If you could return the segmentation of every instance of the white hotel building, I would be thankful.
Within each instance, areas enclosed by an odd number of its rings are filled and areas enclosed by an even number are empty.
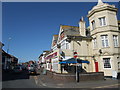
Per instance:
[[[117,9],[114,5],[110,5],[106,3],[104,3],[100,0],[98,0],[98,2],[96,6],[95,6],[89,11],[87,16],[89,20],[89,28],[86,28],[85,26],[85,22],[82,17],[79,23],[79,27],[73,26],[61,25],[60,28],[59,34],[53,36],[51,49],[52,51],[47,54],[44,59],[46,63],[46,67],[48,71],[49,70],[59,73],[61,73],[61,65],[59,62],[61,61],[61,57],[62,57],[62,61],[64,61],[68,59],[73,57],[73,53],[74,51],[78,53],[78,57],[77,58],[87,61],[89,61],[89,63],[83,63],[82,65],[83,69],[87,72],[104,72],[104,76],[112,76],[113,74],[113,72],[115,72],[119,73],[120,71],[120,21],[117,20]],[[63,73],[67,73],[67,71],[63,69]],[[74,64],[68,64],[71,66],[73,65],[74,67]]]

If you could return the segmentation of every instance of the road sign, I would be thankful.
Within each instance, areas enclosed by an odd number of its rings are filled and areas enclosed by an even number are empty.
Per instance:
[[[77,58],[78,55],[77,52],[74,52],[74,58]]]

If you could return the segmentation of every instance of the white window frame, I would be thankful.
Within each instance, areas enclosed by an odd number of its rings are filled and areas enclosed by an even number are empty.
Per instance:
[[[61,49],[70,49],[70,43],[65,41],[64,39],[61,43]]]
[[[109,47],[108,35],[101,35],[102,47]]]
[[[70,49],[70,43],[68,42],[66,42],[66,49]]]
[[[106,26],[106,18],[104,17],[100,17],[99,20],[99,25],[102,26]]]
[[[61,43],[61,49],[65,49],[66,48],[65,44],[65,40],[64,39]]]
[[[93,47],[94,49],[97,48],[97,39],[95,37],[93,40]]]
[[[120,62],[118,62],[118,69],[120,69]]]
[[[112,58],[107,57],[109,58],[103,58],[103,68],[106,69],[111,69],[112,68],[111,59]],[[110,65],[110,67],[108,67],[106,66],[105,68],[105,64]],[[105,59],[110,61],[108,62],[110,63],[106,63]]]
[[[95,21],[94,19],[91,23],[92,27],[92,30],[96,29],[95,28]]]
[[[114,47],[119,47],[118,36],[119,35],[113,35],[113,37]]]

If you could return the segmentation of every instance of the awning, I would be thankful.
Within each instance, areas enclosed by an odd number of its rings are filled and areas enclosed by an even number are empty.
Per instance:
[[[61,64],[67,64],[74,63],[72,64],[77,63],[89,63],[91,62],[80,59],[77,59],[77,62],[75,58],[71,58],[64,61],[58,63]]]

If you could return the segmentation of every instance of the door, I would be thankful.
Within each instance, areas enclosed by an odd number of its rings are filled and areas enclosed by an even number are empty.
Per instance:
[[[98,62],[95,62],[95,71],[98,72]]]

